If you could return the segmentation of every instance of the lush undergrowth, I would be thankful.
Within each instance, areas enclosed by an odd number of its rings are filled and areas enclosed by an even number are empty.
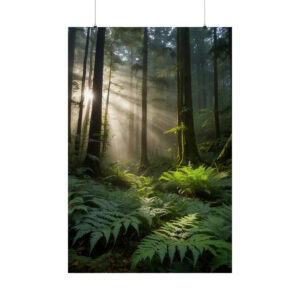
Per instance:
[[[231,272],[231,181],[229,172],[220,172],[214,168],[202,166],[197,168],[185,167],[172,171],[140,175],[136,175],[114,165],[100,179],[93,179],[87,175],[91,171],[86,168],[78,168],[71,171],[69,177],[69,272]]]

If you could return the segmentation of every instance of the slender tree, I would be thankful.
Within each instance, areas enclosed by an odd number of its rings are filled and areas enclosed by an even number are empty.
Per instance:
[[[78,155],[79,153],[81,136],[82,120],[83,111],[84,95],[84,94],[86,78],[86,70],[88,54],[89,45],[90,29],[89,27],[87,31],[86,41],[84,58],[83,65],[83,70],[81,88],[81,96],[79,104],[79,114],[77,128],[77,132],[75,142],[75,150]]]
[[[148,31],[147,27],[144,28],[143,49],[143,59],[142,80],[142,120],[141,141],[141,155],[140,168],[141,170],[145,169],[148,165],[147,146],[147,77],[148,61],[147,63],[148,55]]]
[[[215,137],[218,138],[220,137],[219,116],[218,109],[218,76],[217,57],[217,41],[216,26],[213,30],[214,49],[213,53],[214,77],[214,115],[215,133]]]
[[[68,139],[69,145],[71,142],[71,113],[72,93],[73,71],[74,64],[75,44],[76,32],[76,28],[71,28],[70,26],[68,34]]]
[[[81,147],[81,153],[83,153],[85,145],[86,145],[86,138],[89,127],[90,110],[91,104],[91,100],[90,98],[87,104],[87,107],[83,124],[82,140]],[[89,56],[89,69],[88,86],[90,91],[92,88],[92,82],[93,64],[93,57],[94,49],[96,38],[96,34],[93,34],[94,31],[95,33],[97,32],[93,30],[91,36],[91,44]]]
[[[128,148],[128,153],[130,157],[134,151],[134,108],[135,102],[134,104],[133,89],[133,66],[134,62],[133,53],[133,49],[131,46],[130,51],[130,58],[131,56],[130,65],[130,85],[129,89],[130,91],[129,106],[130,104],[129,111],[129,129]]]
[[[112,73],[113,61],[113,52],[112,48],[110,54],[109,74],[108,81],[108,85],[106,101],[104,119],[103,138],[101,156],[101,158],[103,158],[106,151],[108,138],[108,110],[110,94],[111,86]]]
[[[88,146],[87,151],[86,164],[90,166],[94,171],[97,176],[100,172],[100,168],[99,161],[101,145],[101,133],[102,111],[102,94],[103,78],[104,56],[105,30],[105,28],[99,27],[97,31],[97,37],[95,59],[94,71],[93,88],[93,93],[94,97],[92,107],[91,123],[90,124]]]
[[[199,155],[197,147],[194,127],[193,108],[191,80],[190,50],[189,28],[177,28],[177,89],[178,121],[178,125],[179,129],[178,136],[179,153],[177,163],[180,164],[185,164],[190,162],[196,166],[200,161]]]

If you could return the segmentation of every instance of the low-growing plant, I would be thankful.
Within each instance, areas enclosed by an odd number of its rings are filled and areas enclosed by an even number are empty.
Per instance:
[[[214,235],[211,234],[209,229],[206,229],[201,226],[198,216],[195,214],[191,214],[174,221],[165,223],[162,227],[143,239],[134,253],[132,257],[132,269],[136,268],[137,264],[147,259],[151,260],[154,256],[159,256],[162,264],[163,262],[167,254],[168,254],[171,265],[177,252],[178,252],[181,263],[186,256],[188,251],[192,254],[193,259],[193,263],[195,266],[200,255],[201,255],[206,251],[210,252],[213,256],[223,255],[224,250],[225,251],[231,252],[231,244],[222,240],[216,239]]]
[[[230,187],[231,182],[226,178],[227,174],[224,172],[218,172],[217,170],[210,167],[200,166],[194,170],[191,166],[187,166],[179,168],[175,171],[164,172],[159,179],[166,182],[166,189],[174,190],[175,189],[178,193],[183,194],[200,197],[207,199],[217,199],[220,195],[226,188]]]

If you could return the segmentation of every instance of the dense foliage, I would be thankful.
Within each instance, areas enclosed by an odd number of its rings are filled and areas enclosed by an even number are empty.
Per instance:
[[[145,27],[128,28],[120,27],[73,28],[69,29],[68,81],[69,203],[69,242],[69,272],[231,272],[231,72],[231,28]]]
[[[219,172],[215,169],[202,166],[197,168],[183,167],[175,171],[163,172],[160,177],[148,176],[138,176],[115,166],[109,171],[116,175],[104,176],[101,180],[105,185],[87,175],[88,168],[73,169],[69,177],[69,267],[71,272],[84,272],[88,271],[101,272],[119,272],[123,271],[132,272],[206,272],[217,271],[222,272],[231,270],[231,206],[227,201],[223,201],[222,194],[230,193],[230,183],[227,172]],[[175,190],[169,191],[168,182],[175,185]],[[113,266],[107,266],[107,260],[112,262]],[[168,181],[165,185],[160,181]],[[122,184],[125,180],[126,186]]]

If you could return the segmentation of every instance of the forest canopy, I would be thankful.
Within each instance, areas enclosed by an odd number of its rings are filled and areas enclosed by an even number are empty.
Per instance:
[[[95,28],[69,28],[68,79],[69,189],[69,272],[231,272],[231,154],[232,126],[231,122],[232,84],[231,28],[195,28],[155,27],[135,28]]]

